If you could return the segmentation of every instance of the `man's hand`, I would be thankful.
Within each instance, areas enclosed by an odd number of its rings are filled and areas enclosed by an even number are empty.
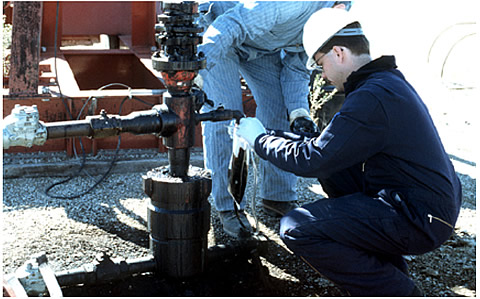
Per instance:
[[[251,148],[254,148],[255,141],[260,134],[267,133],[262,123],[256,118],[250,117],[246,118],[241,118],[240,123],[237,128],[236,132],[237,136],[242,138],[247,141]]]
[[[297,133],[315,133],[319,132],[318,126],[316,125],[310,117],[308,111],[302,108],[298,108],[291,112],[289,116],[290,122],[290,128],[292,132]]]

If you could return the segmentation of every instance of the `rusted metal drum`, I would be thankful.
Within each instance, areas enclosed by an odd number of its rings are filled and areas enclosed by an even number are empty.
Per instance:
[[[150,249],[157,263],[157,271],[170,277],[181,278],[190,277],[203,272],[205,268],[206,257],[208,242],[208,233],[210,226],[210,205],[208,201],[212,183],[209,173],[200,168],[190,166],[188,176],[182,177],[173,177],[169,174],[168,166],[152,169],[143,178],[143,185],[145,193],[151,198],[148,207],[148,227],[150,235]]]

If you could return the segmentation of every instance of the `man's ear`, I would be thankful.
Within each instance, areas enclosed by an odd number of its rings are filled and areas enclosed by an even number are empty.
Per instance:
[[[344,48],[339,46],[333,46],[332,51],[335,59],[339,62],[343,62],[345,59],[345,55],[346,53]]]

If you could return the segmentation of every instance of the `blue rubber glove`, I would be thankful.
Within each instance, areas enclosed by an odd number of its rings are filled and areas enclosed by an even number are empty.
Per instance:
[[[257,118],[250,117],[240,119],[240,123],[237,128],[236,132],[237,136],[244,139],[250,146],[253,150],[256,138],[260,135],[267,132],[266,131],[263,125]]]

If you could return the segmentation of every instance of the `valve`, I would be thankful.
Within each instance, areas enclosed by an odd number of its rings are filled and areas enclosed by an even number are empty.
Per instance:
[[[47,130],[44,124],[39,119],[38,109],[36,105],[30,106],[21,106],[20,104],[16,104],[11,114],[4,118],[2,125],[3,133],[3,148],[7,149],[11,146],[18,146],[31,147],[34,145],[43,145],[47,139]]]

